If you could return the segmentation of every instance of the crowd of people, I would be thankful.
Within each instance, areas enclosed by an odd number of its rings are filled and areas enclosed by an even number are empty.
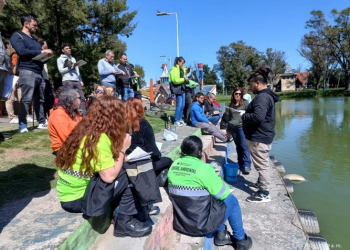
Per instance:
[[[118,209],[118,215],[113,234],[118,237],[140,237],[148,235],[152,232],[152,226],[149,222],[149,205],[161,201],[159,187],[168,185],[170,199],[174,207],[174,229],[187,235],[214,237],[214,243],[219,246],[230,244],[241,250],[248,249],[252,246],[252,239],[244,232],[241,210],[237,199],[231,192],[228,186],[216,173],[212,166],[201,161],[203,150],[202,140],[195,136],[188,137],[181,143],[181,157],[174,162],[170,158],[162,156],[156,144],[152,127],[145,118],[141,97],[138,76],[132,64],[127,64],[127,55],[124,53],[119,56],[120,64],[114,65],[114,52],[107,49],[105,57],[99,61],[97,66],[101,83],[95,85],[93,95],[87,106],[83,90],[84,85],[79,69],[79,64],[72,55],[70,45],[62,44],[61,49],[63,54],[57,59],[57,67],[62,76],[62,86],[53,94],[46,63],[32,58],[44,53],[49,56],[53,54],[44,40],[37,40],[33,36],[38,26],[37,21],[33,16],[25,14],[21,19],[23,29],[14,33],[9,41],[0,45],[0,52],[6,48],[6,61],[0,65],[0,79],[2,83],[8,74],[18,75],[6,105],[10,119],[19,123],[19,133],[27,132],[28,113],[29,105],[33,102],[39,129],[48,129],[51,141],[51,146],[58,170],[57,193],[63,209],[73,213],[85,213],[89,208],[94,210],[93,203],[86,207],[86,193],[93,189],[88,187],[102,181],[108,194],[103,203]],[[260,68],[247,79],[255,96],[252,100],[246,88],[234,88],[230,105],[225,111],[221,110],[214,93],[204,94],[200,92],[196,93],[188,85],[190,79],[186,74],[185,61],[183,57],[176,57],[174,64],[170,71],[170,89],[176,99],[175,126],[183,126],[190,123],[195,127],[203,129],[225,142],[235,141],[238,158],[238,164],[243,174],[249,174],[252,162],[259,175],[258,181],[249,187],[256,192],[246,200],[252,202],[269,202],[269,153],[275,133],[275,103],[279,98],[267,86],[270,69]],[[129,162],[127,156],[138,147],[150,153],[150,159],[140,162]],[[216,127],[220,119],[226,115],[226,133]],[[18,122],[14,114],[13,104],[15,98],[20,101]],[[233,231],[232,239],[225,226],[227,219]],[[0,95],[3,96],[3,86],[0,86]],[[89,194],[96,198],[101,198],[95,193]],[[121,100],[117,98],[120,92]]]

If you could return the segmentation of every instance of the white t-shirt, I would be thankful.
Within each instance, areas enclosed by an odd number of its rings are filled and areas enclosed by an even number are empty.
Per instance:
[[[243,95],[243,99],[244,99],[248,101],[250,103],[252,99],[250,94],[246,93],[248,94]]]

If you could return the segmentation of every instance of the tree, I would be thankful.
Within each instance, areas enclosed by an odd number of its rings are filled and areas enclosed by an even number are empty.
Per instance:
[[[332,18],[333,16],[334,25],[332,25],[326,20],[323,12],[319,10],[315,10],[311,12],[312,18],[306,22],[306,27],[312,30],[314,35],[318,39],[314,39],[314,45],[319,46],[323,49],[329,49],[330,53],[336,62],[339,64],[343,71],[345,76],[345,89],[350,92],[350,6],[341,11],[334,9],[331,12]],[[318,45],[318,40],[322,41],[322,44]]]
[[[134,65],[134,69],[140,77],[140,88],[145,87],[147,83],[146,82],[144,78],[145,76],[144,68],[140,65],[136,64]]]
[[[286,59],[285,52],[283,51],[273,50],[272,48],[268,48],[266,51],[265,55],[263,55],[262,60],[263,61],[262,66],[270,68],[273,72],[273,76],[284,73],[286,68]]]
[[[217,53],[218,64],[214,65],[214,70],[219,73],[225,82],[225,86],[230,89],[231,89],[237,86],[244,86],[247,82],[247,80],[252,71],[259,67],[261,64],[262,57],[262,53],[253,47],[246,45],[243,41],[239,41],[235,43],[232,43],[228,46],[222,46]]]
[[[117,56],[126,50],[126,44],[119,40],[117,36],[121,35],[129,37],[138,24],[133,24],[132,21],[136,15],[137,11],[128,12],[128,7],[125,0],[7,0],[8,5],[0,15],[0,28],[4,37],[10,37],[13,32],[22,28],[20,21],[21,13],[30,12],[37,15],[39,28],[35,37],[40,37],[46,39],[49,46],[52,50],[56,52],[56,56],[48,62],[48,66],[51,79],[59,83],[61,82],[59,73],[56,64],[56,59],[61,53],[60,47],[62,43],[68,43],[72,48],[73,56],[77,59],[83,59],[88,63],[80,69],[85,85],[85,93],[90,93],[94,84],[100,82],[97,66],[98,60],[104,57],[104,53],[109,49],[114,51]]]

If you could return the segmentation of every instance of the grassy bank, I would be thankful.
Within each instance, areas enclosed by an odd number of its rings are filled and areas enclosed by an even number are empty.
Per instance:
[[[54,163],[55,158],[50,147],[51,142],[47,130],[33,129],[29,128],[30,132],[22,134],[18,133],[18,124],[1,124],[0,128],[0,132],[12,135],[12,139],[0,143],[0,156],[1,160],[0,169],[0,207],[6,203],[32,195],[37,192],[46,190],[55,187],[57,179],[56,167]],[[160,118],[146,117],[156,134],[165,128],[165,121]],[[172,115],[173,112],[168,112]]]
[[[350,92],[345,92],[343,88],[341,89],[327,89],[325,92],[323,89],[315,90],[309,90],[295,91],[275,92],[280,96],[280,100],[289,99],[305,98],[326,97],[333,97],[350,96]],[[222,102],[229,103],[231,99],[231,95],[223,96],[222,94],[218,94],[217,96],[217,100],[218,102]],[[253,96],[251,92],[250,94]]]

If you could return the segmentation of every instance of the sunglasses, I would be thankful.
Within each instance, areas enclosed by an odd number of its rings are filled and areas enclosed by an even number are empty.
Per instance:
[[[105,91],[103,90],[96,89],[95,92],[98,93],[105,93]]]
[[[238,92],[234,93],[234,95],[242,95],[242,93],[236,93]]]

